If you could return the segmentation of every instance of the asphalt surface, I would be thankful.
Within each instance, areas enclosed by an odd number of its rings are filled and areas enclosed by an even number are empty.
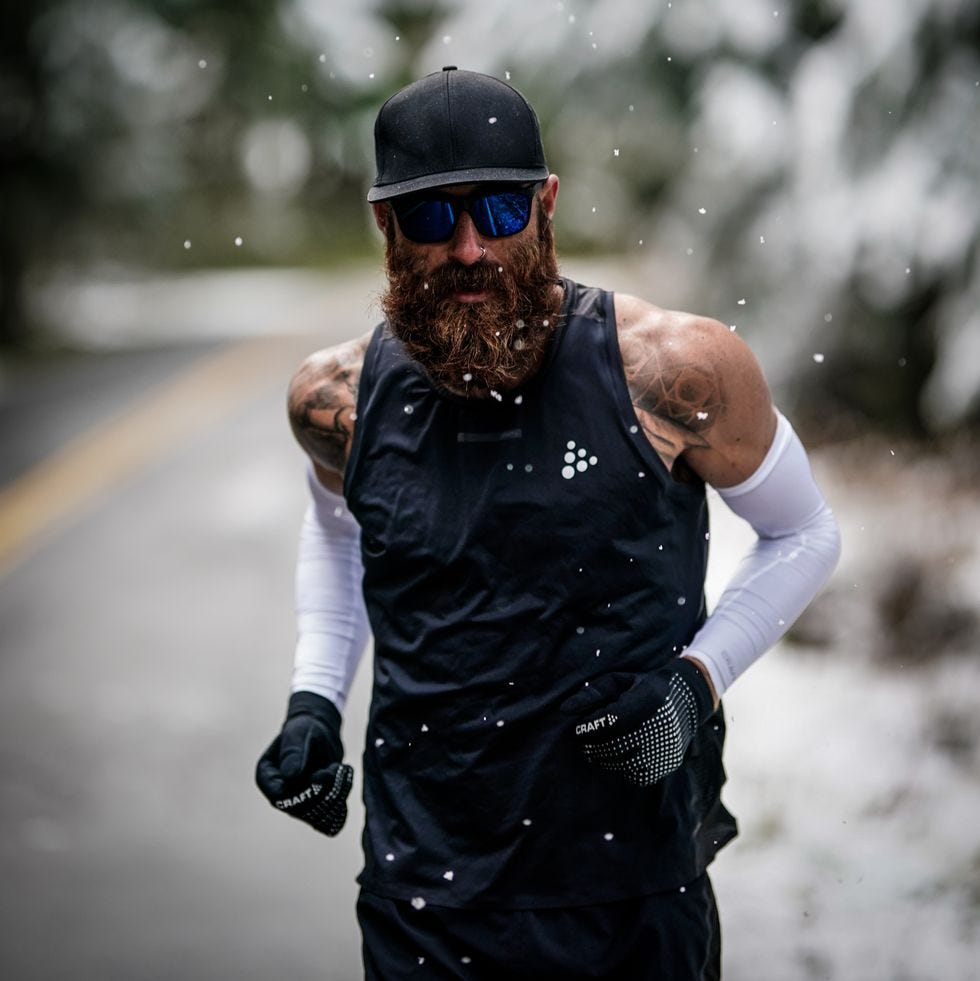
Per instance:
[[[296,537],[304,505],[303,458],[290,437],[284,410],[285,383],[304,353],[370,328],[376,276],[343,274],[325,280],[269,314],[263,330],[205,332],[173,342],[164,329],[116,337],[112,345],[77,355],[3,365],[0,431],[3,435],[0,506],[0,977],[17,981],[33,979],[353,979],[361,976],[359,942],[353,911],[362,812],[358,773],[347,827],[331,841],[272,809],[253,786],[254,761],[280,726],[285,706],[293,646],[292,579]],[[367,660],[356,681],[344,723],[348,757],[359,762],[367,697]]]

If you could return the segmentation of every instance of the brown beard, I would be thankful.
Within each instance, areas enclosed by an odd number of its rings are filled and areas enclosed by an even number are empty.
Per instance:
[[[385,262],[389,286],[380,299],[390,330],[438,386],[454,391],[482,397],[519,385],[538,369],[556,325],[561,302],[560,282],[551,223],[539,205],[537,209],[538,234],[514,247],[507,268],[486,259],[466,267],[453,259],[426,275],[421,257],[411,243],[395,240],[393,214],[388,222]],[[491,295],[487,301],[464,305],[454,299],[455,292],[485,292]]]

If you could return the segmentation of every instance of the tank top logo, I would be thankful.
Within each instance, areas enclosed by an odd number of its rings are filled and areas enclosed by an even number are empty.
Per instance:
[[[566,445],[566,451],[564,455],[564,465],[561,471],[562,475],[565,479],[572,479],[578,473],[584,473],[591,466],[596,466],[598,462],[596,455],[590,455],[587,449],[583,447],[578,447],[575,441],[569,440]]]

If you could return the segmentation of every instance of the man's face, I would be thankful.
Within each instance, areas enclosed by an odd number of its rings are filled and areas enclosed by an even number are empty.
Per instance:
[[[386,235],[385,265],[389,283],[381,302],[391,330],[438,385],[455,392],[479,396],[516,387],[538,368],[556,323],[561,297],[550,215],[557,190],[557,178],[552,179],[532,202],[531,220],[522,232],[502,238],[481,237],[467,212],[462,213],[451,238],[442,243],[416,244],[405,238],[391,209],[375,208]],[[443,188],[444,193],[467,195],[479,189],[477,184],[459,188]]]

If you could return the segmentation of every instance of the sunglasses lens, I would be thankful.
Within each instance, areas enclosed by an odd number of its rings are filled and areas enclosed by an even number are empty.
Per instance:
[[[515,234],[523,230],[528,225],[530,214],[530,195],[521,191],[488,194],[475,199],[471,206],[471,214],[479,234],[491,237],[503,237]]]
[[[491,192],[471,198],[454,200],[447,197],[415,198],[395,203],[394,207],[399,226],[404,236],[413,242],[426,244],[446,241],[452,237],[459,215],[461,205],[468,210],[479,233],[484,236],[493,238],[509,236],[522,231],[529,222],[533,191],[521,190]]]
[[[442,199],[422,199],[411,203],[404,207],[396,207],[396,215],[401,229],[406,238],[418,243],[431,243],[445,241],[451,237],[457,218],[457,212],[450,201]]]

